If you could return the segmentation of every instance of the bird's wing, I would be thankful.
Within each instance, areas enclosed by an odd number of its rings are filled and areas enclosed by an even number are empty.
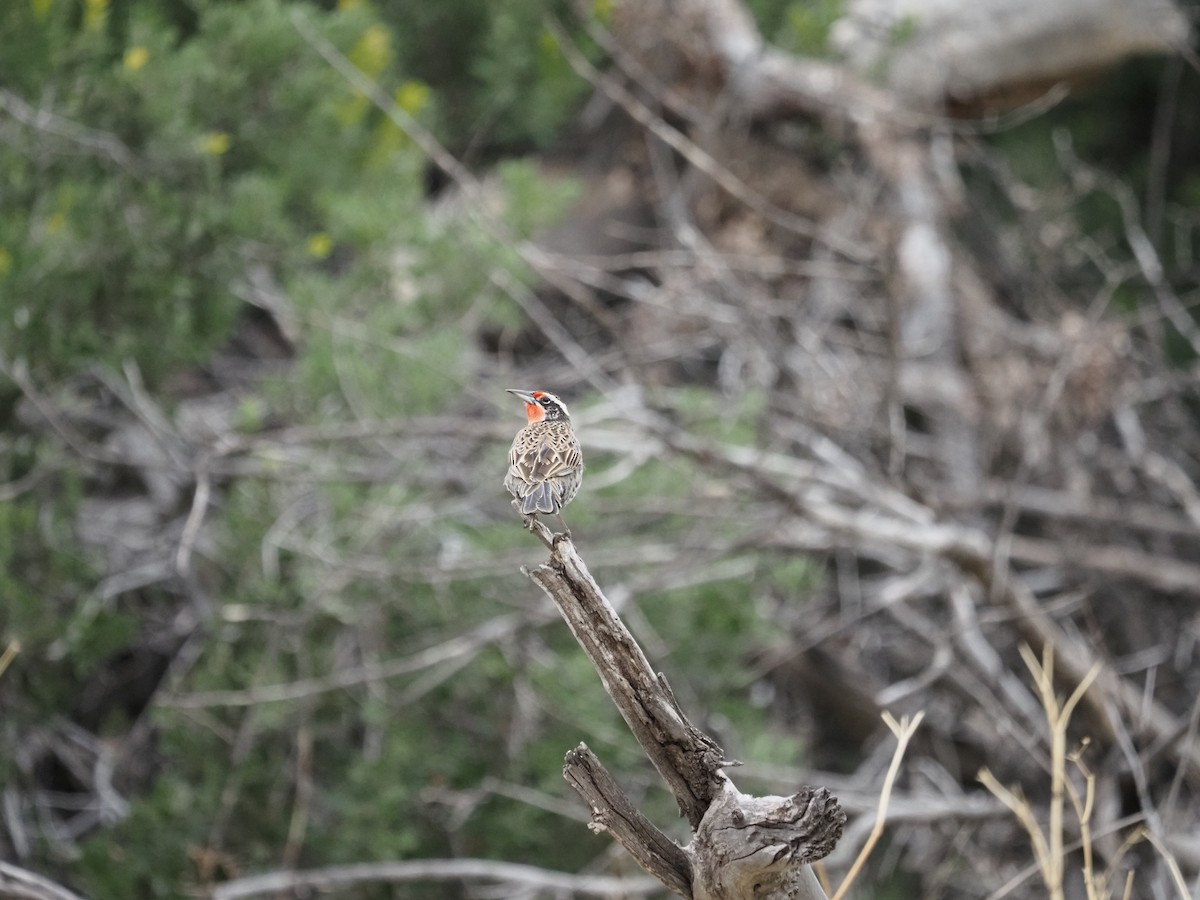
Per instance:
[[[554,442],[546,440],[525,448],[515,448],[510,454],[510,468],[527,481],[535,482],[547,480],[578,468],[582,465],[581,453],[578,443],[574,442],[562,447],[557,446]]]

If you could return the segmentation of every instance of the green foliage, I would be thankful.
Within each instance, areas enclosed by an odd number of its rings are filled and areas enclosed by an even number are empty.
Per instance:
[[[476,0],[415,4],[402,0],[377,0],[381,16],[391,24],[397,37],[397,54],[404,69],[431,86],[440,99],[438,113],[440,129],[451,146],[463,148],[515,148],[552,143],[589,88],[586,82],[575,75],[543,23],[547,12],[568,23],[572,20],[566,0],[518,0],[501,4]],[[582,37],[582,29],[574,28],[574,38],[588,54],[596,55],[595,49]]]
[[[689,431],[716,439],[736,444],[752,443],[757,433],[757,423],[765,408],[766,396],[761,392],[748,392],[736,397],[728,397],[702,388],[688,387],[672,391],[670,395],[670,407],[678,412]]]
[[[737,666],[707,667],[705,661],[720,658],[728,660],[742,659],[745,651],[770,635],[771,631],[756,611],[753,597],[759,588],[753,581],[742,579],[708,583],[694,588],[648,597],[642,602],[647,618],[665,633],[680,635],[671,652],[672,664],[699,675],[713,697],[727,697],[743,677]]]
[[[768,570],[769,583],[777,589],[787,594],[795,595],[810,590],[820,582],[820,570],[806,557],[793,556],[773,561]]]
[[[548,181],[537,164],[528,160],[514,160],[498,164],[497,171],[508,205],[507,224],[522,238],[531,238],[536,230],[561,217],[580,194],[580,186],[576,182],[568,180]]]
[[[774,44],[785,25],[789,9],[796,4],[797,0],[747,0],[746,7],[754,18],[761,33]]]
[[[64,621],[71,617],[95,580],[95,570],[80,551],[71,532],[70,515],[74,507],[68,496],[56,503],[44,497],[31,496],[0,504],[0,594],[5,601],[0,607],[0,642],[11,636],[19,636],[27,651],[36,653],[50,645],[63,633]]]
[[[236,287],[249,260],[263,260],[282,273],[303,272],[334,249],[359,254],[394,229],[395,210],[419,201],[421,160],[413,147],[384,140],[396,127],[361,104],[352,90],[301,38],[281,0],[207,4],[186,40],[155,3],[129,3],[127,29],[116,35],[98,19],[75,19],[63,3],[48,4],[43,15],[27,4],[8,4],[3,24],[8,44],[44,48],[40,54],[17,53],[0,61],[0,79],[24,92],[26,103],[53,97],[52,112],[62,124],[43,129],[26,122],[18,142],[0,145],[5,217],[0,226],[0,319],[0,354],[27,361],[38,376],[55,377],[97,360],[113,364],[132,357],[152,383],[175,366],[205,359],[227,336],[240,307]],[[367,34],[387,45],[388,33],[364,9],[324,15],[296,4],[349,53]]]
[[[899,47],[911,41],[916,35],[920,26],[920,20],[917,16],[910,14],[898,19],[891,29],[890,42],[893,47]]]
[[[988,139],[1019,181],[1038,191],[1046,204],[1062,205],[1064,224],[1073,235],[1071,247],[1094,247],[1071,274],[1070,294],[1092,297],[1119,268],[1133,264],[1126,219],[1115,191],[1123,191],[1130,197],[1135,216],[1144,216],[1140,199],[1160,192],[1180,198],[1179,209],[1184,211],[1197,193],[1187,151],[1174,150],[1166,167],[1157,168],[1151,158],[1155,148],[1145,140],[1161,89],[1162,70],[1151,60],[1130,60],[1085,90],[1079,90],[1052,110],[1016,128],[1003,130]],[[1138,221],[1152,238],[1168,284],[1181,296],[1195,287],[1194,260],[1200,249],[1200,242],[1189,216],[1168,213],[1162,222]],[[1114,309],[1136,313],[1153,293],[1137,280],[1117,287],[1112,298]],[[1194,353],[1170,327],[1163,330],[1163,351],[1174,364],[1187,364]],[[1172,125],[1173,147],[1192,147],[1200,134],[1190,120],[1182,119]],[[1145,121],[1131,128],[1129,114],[1114,114],[1113,110],[1135,110]]]
[[[236,429],[249,436],[278,421],[336,431],[339,423],[417,420],[478,405],[474,328],[521,324],[520,308],[494,285],[497,270],[524,284],[533,280],[503,232],[524,240],[562,213],[578,191],[524,161],[497,166],[502,229],[450,213],[448,224],[424,215],[426,162],[402,131],[355,91],[301,38],[289,16],[296,8],[418,120],[452,142],[514,147],[551,142],[584,89],[543,26],[541,3],[307,4],[270,0],[78,3],[3,4],[0,31],[14,51],[0,58],[0,80],[32,104],[44,103],[69,126],[65,132],[20,126],[17,141],[0,143],[0,324],[0,356],[26,361],[36,382],[52,386],[88,367],[134,360],[156,393],[169,373],[210,356],[230,335],[248,265],[266,267],[293,303],[304,346],[288,372],[236,408]],[[150,711],[162,766],[128,791],[129,817],[90,834],[79,861],[61,864],[81,891],[96,897],[174,896],[203,890],[208,878],[277,867],[288,841],[306,739],[312,792],[299,864],[309,866],[459,853],[579,868],[605,849],[588,830],[481,788],[492,779],[562,798],[561,754],[584,738],[622,772],[647,769],[592,670],[559,622],[500,637],[461,662],[456,656],[386,679],[315,689],[297,699],[179,711],[166,703]],[[461,508],[463,482],[494,473],[494,462],[445,455],[442,445],[389,459],[354,442],[272,448],[269,435],[242,459],[251,475],[222,475],[205,526],[217,546],[194,555],[216,587],[201,633],[205,649],[178,673],[180,693],[262,690],[405,659],[534,601],[515,564],[531,559],[529,535],[485,510]],[[14,733],[68,714],[82,683],[185,601],[158,588],[97,602],[95,587],[104,566],[72,531],[81,479],[55,474],[36,490],[0,507],[0,639],[19,635],[26,649],[2,687],[23,686],[20,708],[5,720]],[[672,640],[668,663],[679,684],[693,683],[737,725],[760,721],[739,702],[746,685],[737,657],[766,638],[754,601],[764,591],[797,589],[808,573],[772,561],[751,579],[640,596],[649,620]],[[682,396],[679,409],[701,435],[752,442],[762,399],[741,397],[735,405],[698,390]],[[602,503],[646,497],[692,502],[698,475],[691,465],[648,463],[596,497]],[[7,481],[60,461],[61,445],[5,435],[0,448]],[[655,789],[646,809],[664,823],[676,818],[671,797]],[[574,527],[598,527],[597,506],[579,503]],[[662,516],[663,539],[684,532],[686,516]],[[18,431],[12,390],[0,408],[5,425]],[[465,822],[454,819],[465,798],[476,804]],[[420,896],[456,896],[450,888],[422,888]]]
[[[771,42],[783,50],[801,55],[822,57],[828,55],[827,42],[831,26],[843,13],[843,0],[794,0],[788,3],[781,0],[758,0],[749,4],[764,34]]]
[[[774,728],[764,722],[757,729],[745,729],[739,733],[744,738],[744,747],[736,750],[740,757],[750,759],[762,764],[788,766],[794,766],[805,758],[804,744],[793,733]]]
[[[100,834],[85,843],[77,871],[93,897],[180,897],[184,886],[196,879],[186,852],[188,847],[200,847],[204,844],[206,819],[196,814],[206,812],[206,804],[199,803],[194,783],[185,777],[159,780],[147,795],[134,804],[130,815],[111,830]],[[184,759],[202,758],[193,746]]]

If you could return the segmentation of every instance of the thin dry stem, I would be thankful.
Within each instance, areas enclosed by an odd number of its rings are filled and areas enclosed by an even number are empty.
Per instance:
[[[1093,805],[1094,786],[1090,774],[1085,772],[1088,781],[1086,800],[1080,801],[1077,790],[1070,782],[1066,767],[1067,755],[1067,731],[1072,713],[1100,674],[1102,668],[1099,663],[1094,664],[1065,702],[1060,702],[1054,690],[1054,658],[1053,645],[1046,643],[1040,662],[1029,645],[1021,645],[1020,652],[1035,681],[1046,716],[1051,750],[1051,792],[1048,811],[1048,826],[1044,832],[1039,825],[1028,802],[1001,785],[987,769],[981,770],[979,780],[1012,811],[1028,834],[1051,900],[1061,900],[1064,896],[1065,858],[1063,812],[1068,793],[1076,810],[1084,838],[1084,874],[1090,897],[1094,881],[1088,823]]]
[[[8,645],[2,655],[0,655],[0,676],[2,676],[12,661],[20,651],[20,643],[13,639]]]
[[[1128,834],[1116,851],[1109,862],[1108,871],[1100,880],[1099,892],[1101,896],[1107,895],[1113,876],[1116,872],[1119,865],[1124,858],[1134,846],[1142,841],[1144,836],[1144,830],[1140,826]],[[1134,873],[1130,871],[1126,878],[1131,881]]]
[[[923,711],[916,714],[911,720],[906,715],[898,723],[891,714],[885,711],[881,717],[898,740],[881,789],[878,809],[874,825],[868,838],[834,896],[831,900],[841,900],[847,893],[871,854],[886,825],[888,808],[895,781],[897,776],[909,742],[924,717]]]
[[[1085,780],[1085,796],[1081,799],[1078,790],[1069,778],[1064,781],[1079,823],[1083,858],[1083,873],[1085,885],[1089,900],[1098,900],[1099,896],[1094,867],[1091,827],[1090,822],[1094,808],[1095,792],[1095,777],[1087,768],[1076,751],[1070,758]]]
[[[1063,819],[1065,788],[1068,782],[1066,767],[1067,727],[1074,709],[1098,676],[1102,668],[1099,663],[1094,664],[1064,704],[1060,704],[1054,692],[1053,673],[1053,646],[1048,644],[1043,649],[1043,660],[1040,667],[1027,645],[1022,645],[1022,655],[1037,682],[1051,735],[1051,797],[1049,813],[1049,834],[1051,877],[1050,889],[1052,900],[1061,900],[1064,894],[1065,855],[1064,850]]]
[[[62,886],[38,874],[0,860],[0,897],[16,900],[84,900],[80,896]]]
[[[641,897],[659,893],[662,888],[657,881],[649,878],[622,878],[599,875],[574,875],[533,866],[486,859],[459,858],[455,859],[431,859],[344,865],[301,871],[278,871],[234,879],[215,886],[212,893],[213,900],[231,900],[277,894],[294,895],[333,891],[345,891],[359,886],[438,881],[478,882],[500,887],[512,895],[521,890],[535,890],[581,897]]]
[[[983,785],[1012,812],[1030,836],[1038,869],[1042,874],[1047,878],[1049,849],[1046,837],[1038,824],[1030,806],[1026,800],[1002,785],[987,768],[980,770],[977,777]]]
[[[1188,888],[1176,858],[1162,843],[1158,837],[1148,830],[1144,830],[1144,836],[1160,855],[1167,866],[1180,897],[1184,900],[1188,900],[1192,896]]]

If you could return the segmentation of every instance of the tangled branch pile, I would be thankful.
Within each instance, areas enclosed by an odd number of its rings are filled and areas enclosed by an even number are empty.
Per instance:
[[[528,242],[498,223],[492,194],[399,109],[394,122],[454,183],[434,206],[431,231],[393,255],[391,293],[351,292],[325,302],[326,272],[290,297],[253,253],[237,292],[255,307],[233,348],[164,399],[147,391],[132,363],[120,375],[97,368],[51,388],[10,360],[15,430],[49,450],[0,496],[57,503],[75,465],[83,495],[65,523],[42,514],[25,531],[101,569],[90,589],[37,597],[20,621],[50,623],[23,641],[74,691],[12,666],[0,682],[13,775],[4,788],[0,850],[18,859],[78,859],[116,896],[226,884],[226,896],[383,880],[498,883],[531,898],[540,890],[648,895],[656,885],[597,876],[630,872],[583,831],[584,812],[558,798],[560,752],[583,737],[618,754],[624,732],[589,697],[593,675],[573,668],[554,617],[515,572],[529,547],[501,491],[505,449],[516,426],[503,387],[550,388],[569,402],[590,468],[568,518],[589,566],[689,710],[711,710],[702,726],[745,763],[738,783],[787,796],[802,782],[830,787],[852,818],[829,867],[843,872],[868,837],[890,747],[880,714],[926,714],[889,807],[889,849],[872,862],[875,880],[912,879],[914,896],[1034,896],[1076,889],[1086,868],[1099,896],[1119,895],[1132,871],[1138,896],[1169,897],[1200,873],[1200,679],[1195,602],[1200,593],[1200,329],[1194,320],[1196,216],[1182,200],[1187,173],[1164,174],[1186,72],[1164,89],[1144,199],[1125,176],[1084,157],[1067,129],[1022,134],[1049,162],[1033,180],[1004,140],[1063,97],[1057,90],[1006,117],[958,121],[906,106],[894,70],[883,88],[839,66],[773,50],[733,0],[616,2],[610,26],[571,23],[614,62],[602,73],[556,22],[547,27],[566,61],[593,85],[573,170],[588,186],[566,221]],[[123,827],[126,844],[161,848],[162,861],[85,850],[88,836]],[[314,398],[260,380],[291,365],[303,369]],[[533,848],[536,860],[580,875],[501,863]],[[654,802],[652,774],[628,791]],[[541,829],[532,815],[580,820]],[[1084,684],[1071,717],[1060,704]]]
[[[572,60],[611,104],[609,121],[630,121],[621,166],[610,167],[596,194],[610,205],[547,239],[550,248],[607,245],[605,256],[563,252],[549,262],[580,285],[557,300],[555,319],[578,317],[576,345],[535,314],[547,341],[573,365],[554,374],[559,385],[575,376],[608,394],[614,421],[586,431],[587,439],[629,460],[687,458],[700,472],[693,489],[706,514],[737,522],[741,545],[822,559],[825,586],[802,604],[779,604],[775,620],[792,638],[760,661],[782,715],[799,714],[824,740],[824,759],[845,766],[848,748],[876,733],[880,710],[927,711],[926,744],[894,837],[927,879],[924,896],[948,887],[975,896],[945,865],[956,840],[973,843],[971,880],[995,891],[1013,874],[1023,826],[1003,819],[967,826],[994,811],[979,802],[977,772],[991,769],[1041,811],[1065,782],[1096,790],[1086,821],[1070,823],[1067,841],[1090,843],[1100,870],[1131,865],[1126,838],[1140,826],[1154,841],[1132,853],[1146,896],[1183,889],[1159,854],[1167,847],[1193,876],[1200,862],[1188,833],[1197,819],[1197,634],[1192,602],[1200,593],[1200,494],[1197,490],[1196,360],[1200,333],[1150,233],[1190,235],[1186,213],[1147,225],[1127,183],[1079,160],[1065,131],[1053,136],[1060,177],[1054,188],[1024,184],[1000,152],[967,127],[914,113],[845,71],[765,49],[744,12],[730,3],[622,5],[616,21],[618,76],[594,72],[577,53]],[[734,410],[756,405],[751,438],[726,441],[697,435],[676,399],[688,384],[716,386]],[[1060,694],[1090,683],[1066,741],[1084,748],[1070,772],[1050,755],[1046,678]],[[1120,210],[1120,228],[1103,246],[1077,224],[1079,207],[1100,199]],[[1059,668],[1035,682],[1017,650],[1055,653]],[[854,762],[863,785],[879,760]]]

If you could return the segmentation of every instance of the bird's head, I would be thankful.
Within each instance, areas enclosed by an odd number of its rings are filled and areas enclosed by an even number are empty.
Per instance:
[[[569,415],[566,405],[556,396],[548,392],[538,390],[530,391],[511,389],[507,391],[524,401],[528,424],[541,421],[565,420],[569,421]]]

